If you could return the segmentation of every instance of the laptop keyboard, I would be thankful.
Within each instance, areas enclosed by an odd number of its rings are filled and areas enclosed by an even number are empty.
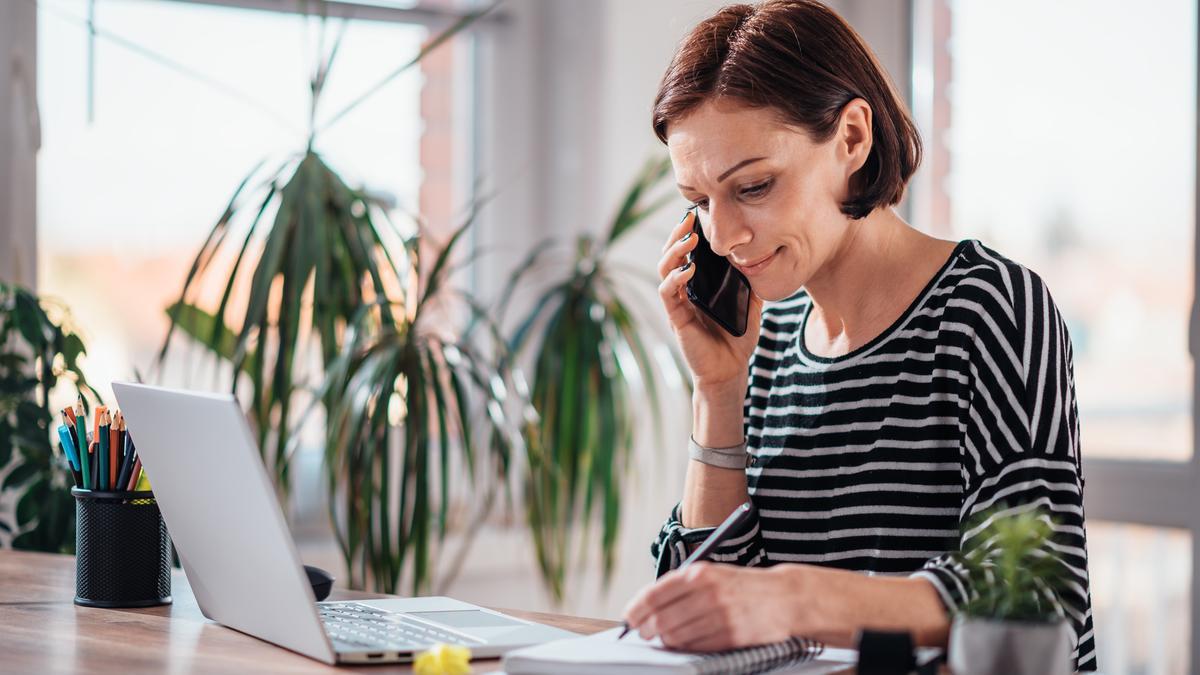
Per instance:
[[[366,649],[406,649],[440,643],[467,645],[482,645],[483,641],[458,633],[447,631],[410,618],[400,613],[384,611],[370,606],[354,603],[318,604],[320,615],[328,635],[335,640]]]

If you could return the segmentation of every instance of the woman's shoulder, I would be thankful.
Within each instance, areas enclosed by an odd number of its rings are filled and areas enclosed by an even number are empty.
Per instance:
[[[1039,274],[976,240],[963,240],[956,249],[953,262],[944,273],[938,289],[948,307],[985,318],[1009,328],[1024,328],[1048,315],[1058,315],[1045,281]]]

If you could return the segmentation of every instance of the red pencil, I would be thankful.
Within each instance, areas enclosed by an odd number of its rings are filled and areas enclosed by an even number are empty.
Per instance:
[[[135,491],[141,472],[141,463],[140,457],[135,459],[130,479],[125,490],[130,491]]]

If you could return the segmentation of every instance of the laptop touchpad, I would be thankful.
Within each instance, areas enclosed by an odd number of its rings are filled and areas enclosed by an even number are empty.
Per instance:
[[[420,612],[406,611],[407,615],[455,628],[492,627],[510,627],[523,626],[527,624],[499,615],[477,610],[453,610],[449,611],[424,611]]]

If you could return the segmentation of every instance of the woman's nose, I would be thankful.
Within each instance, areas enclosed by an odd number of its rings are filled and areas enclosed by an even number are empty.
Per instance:
[[[710,211],[706,234],[713,252],[725,258],[736,248],[748,242],[752,236],[752,232],[738,216],[735,212],[724,210],[718,210],[719,206]]]

